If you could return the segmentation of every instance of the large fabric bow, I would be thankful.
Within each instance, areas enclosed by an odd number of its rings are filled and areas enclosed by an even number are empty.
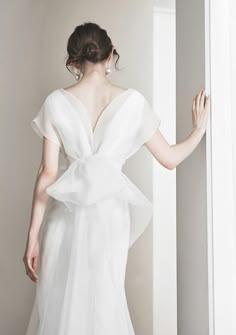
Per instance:
[[[67,207],[69,211],[73,211],[73,206],[89,206],[97,203],[109,197],[115,197],[123,201],[127,201],[130,205],[130,241],[129,246],[131,246],[142,233],[145,229],[150,221],[153,209],[152,204],[149,200],[139,189],[122,171],[122,165],[113,160],[113,158],[103,155],[95,154],[86,157],[75,159],[58,179],[46,189],[47,193],[54,198],[63,202]]]

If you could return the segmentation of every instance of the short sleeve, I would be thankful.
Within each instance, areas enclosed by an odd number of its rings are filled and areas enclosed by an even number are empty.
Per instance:
[[[140,122],[139,133],[139,138],[141,143],[143,144],[152,137],[152,136],[157,128],[159,128],[161,121],[159,114],[153,110],[149,102],[144,98],[141,110]]]
[[[43,103],[35,116],[31,121],[31,126],[40,137],[42,140],[44,136],[45,137],[54,143],[61,147],[61,140],[55,125],[53,121],[53,107],[52,102],[48,96]]]

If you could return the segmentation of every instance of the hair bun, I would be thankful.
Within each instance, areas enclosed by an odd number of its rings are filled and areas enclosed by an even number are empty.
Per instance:
[[[87,60],[95,62],[98,60],[99,56],[99,49],[97,45],[93,42],[92,41],[88,43],[85,46],[85,48],[84,55]]]
[[[93,63],[98,63],[107,60],[112,50],[113,46],[112,42],[105,29],[102,29],[98,24],[91,22],[87,22],[75,27],[67,42],[67,47],[66,66],[69,71],[73,74],[75,72],[70,70],[75,66],[86,64],[86,60]],[[113,53],[116,58],[115,68],[119,59],[119,55],[117,51],[113,48]]]

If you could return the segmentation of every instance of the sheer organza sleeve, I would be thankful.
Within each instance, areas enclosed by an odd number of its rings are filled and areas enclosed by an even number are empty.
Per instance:
[[[50,97],[47,97],[41,106],[39,110],[32,120],[31,121],[31,126],[40,137],[42,140],[44,136],[45,137],[54,143],[61,147],[61,140],[54,121],[53,120],[53,113],[55,112],[53,109],[53,105],[51,100]]]
[[[140,143],[143,144],[152,137],[152,136],[155,132],[156,129],[160,127],[161,121],[159,114],[155,111],[153,109],[148,101],[144,98],[143,101],[142,108],[141,106],[140,123],[139,130],[138,134]]]

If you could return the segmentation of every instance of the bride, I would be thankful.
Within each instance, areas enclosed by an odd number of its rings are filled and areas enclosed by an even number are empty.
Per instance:
[[[27,276],[36,284],[36,295],[26,335],[134,335],[126,299],[124,285],[128,250],[144,231],[150,221],[152,214],[152,203],[129,179],[122,171],[125,161],[144,145],[158,162],[168,169],[173,169],[192,153],[200,142],[205,132],[209,113],[209,96],[202,90],[193,98],[192,107],[193,128],[188,137],[178,144],[169,145],[159,128],[161,120],[144,96],[134,88],[123,88],[112,83],[107,76],[110,71],[109,65],[116,56],[116,67],[119,56],[106,31],[96,24],[89,22],[76,27],[68,40],[67,48],[68,56],[66,63],[68,69],[76,69],[75,78],[79,81],[70,87],[57,89],[49,93],[31,123],[32,127],[42,140],[42,157],[35,184],[32,205],[31,217],[23,260]],[[59,159],[61,153],[68,163],[64,170],[60,167]]]

